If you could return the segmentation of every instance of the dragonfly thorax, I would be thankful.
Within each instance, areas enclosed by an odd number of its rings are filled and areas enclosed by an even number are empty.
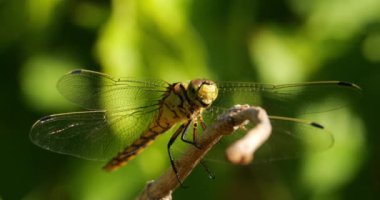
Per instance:
[[[164,115],[160,115],[166,117],[168,123],[173,123],[179,120],[188,119],[194,116],[198,116],[203,110],[211,105],[217,97],[218,93],[218,89],[215,83],[208,80],[204,80],[196,79],[187,83],[185,82],[179,82],[174,84],[170,86],[166,97],[162,101],[166,108],[161,110],[161,113],[167,113]],[[165,109],[168,108],[168,110]]]

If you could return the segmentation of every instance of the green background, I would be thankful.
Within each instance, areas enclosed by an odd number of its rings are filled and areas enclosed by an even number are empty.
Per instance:
[[[323,124],[335,135],[335,146],[329,150],[311,157],[272,163],[245,168],[211,164],[210,168],[216,175],[216,180],[209,180],[201,168],[195,170],[186,182],[191,188],[178,190],[173,194],[175,199],[379,199],[380,190],[380,174],[378,112],[380,69],[380,0],[287,0],[260,0],[212,0],[141,0],[88,1],[78,0],[0,0],[0,87],[1,91],[0,106],[0,199],[133,199],[149,179],[155,179],[169,167],[165,149],[169,134],[160,137],[156,143],[122,169],[111,174],[101,171],[103,163],[87,161],[46,151],[32,144],[28,138],[29,129],[38,118],[48,114],[78,110],[75,106],[67,102],[56,90],[55,85],[60,76],[72,69],[81,68],[101,71],[120,77],[151,77],[160,78],[170,82],[187,80],[198,77],[220,80],[284,83],[323,80],[344,80],[357,83],[363,88],[363,97],[359,102],[343,109],[307,117]],[[309,106],[323,106],[324,100]]]

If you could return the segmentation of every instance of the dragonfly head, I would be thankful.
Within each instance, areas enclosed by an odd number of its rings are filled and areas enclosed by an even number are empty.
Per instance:
[[[210,80],[196,79],[195,80],[191,80],[189,85],[188,86],[187,94],[191,102],[201,107],[206,107],[210,106],[217,97],[218,93],[218,89],[216,84]]]

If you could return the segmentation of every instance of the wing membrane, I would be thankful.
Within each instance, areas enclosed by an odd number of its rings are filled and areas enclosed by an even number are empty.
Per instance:
[[[62,95],[72,102],[86,109],[93,110],[104,109],[111,110],[128,109],[153,104],[159,101],[167,90],[168,83],[161,80],[151,79],[116,79],[106,74],[85,70],[74,70],[64,76],[58,81],[57,86],[58,89]]]
[[[298,157],[326,150],[330,148],[334,144],[334,139],[330,132],[329,132],[321,125],[317,123],[309,121],[292,118],[274,116],[270,116],[271,123],[273,127],[272,134],[270,138],[258,151],[255,155],[254,163],[260,163],[286,159]]]
[[[45,149],[56,152],[71,155],[82,158],[93,160],[104,160],[109,159],[117,154],[122,149],[126,147],[136,140],[142,132],[147,129],[150,124],[155,118],[158,109],[158,105],[154,105],[145,107],[115,112],[97,111],[76,112],[52,115],[44,117],[37,121],[33,126],[30,133],[30,137],[33,143]]]
[[[272,133],[269,139],[257,151],[254,156],[254,163],[256,164],[298,157],[310,154],[311,153],[320,152],[329,148],[333,145],[334,141],[333,136],[321,125],[314,122],[292,118],[274,116],[270,116],[272,128]],[[222,141],[211,151],[208,157],[212,160],[216,160],[218,161],[225,160],[224,156],[224,152],[226,148],[238,139],[242,138],[246,131],[242,130],[238,130],[231,135],[223,137]],[[213,109],[205,111],[204,115],[205,119],[208,124],[221,114],[228,110],[214,107]],[[248,129],[252,128],[252,125],[246,125]]]
[[[291,116],[295,113],[304,114],[323,112],[340,108],[346,106],[343,104],[331,104],[328,106],[323,108],[307,106],[322,99],[329,98],[343,98],[348,104],[353,100],[361,97],[361,89],[356,85],[351,83],[339,81],[322,81],[320,82],[313,82],[290,84],[277,85],[239,82],[217,82],[219,90],[219,94],[217,99],[213,105],[220,107],[228,108],[237,103],[240,104],[248,104],[256,106],[262,106],[270,115]]]

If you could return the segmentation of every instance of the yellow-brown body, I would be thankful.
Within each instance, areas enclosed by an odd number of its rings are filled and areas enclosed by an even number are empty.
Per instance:
[[[206,80],[192,80],[189,84],[183,83],[177,83],[173,84],[168,87],[163,99],[159,102],[160,108],[158,113],[152,123],[146,131],[140,135],[140,137],[130,145],[120,152],[110,161],[103,168],[108,171],[113,171],[125,165],[144,149],[154,141],[157,136],[165,132],[178,123],[184,123],[188,124],[192,121],[197,122],[198,120],[202,120],[201,115],[204,109],[210,105],[217,98],[217,90],[216,86],[213,82]]]

